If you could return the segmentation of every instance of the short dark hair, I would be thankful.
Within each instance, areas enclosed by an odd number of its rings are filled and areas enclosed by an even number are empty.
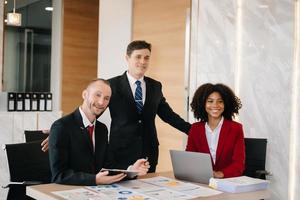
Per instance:
[[[240,100],[229,87],[225,85],[220,83],[216,84],[207,83],[202,85],[196,90],[196,91],[192,100],[191,105],[192,110],[194,113],[194,117],[199,120],[202,121],[207,122],[208,120],[208,115],[205,109],[205,105],[209,95],[213,93],[214,92],[218,92],[222,98],[224,102],[224,111],[221,115],[226,119],[231,120],[233,119],[235,114],[238,114],[238,110],[242,107],[241,101]]]
[[[134,40],[136,41],[132,41],[127,47],[127,52],[126,52],[128,56],[132,56],[131,55],[134,50],[147,49],[151,52],[151,44],[146,42],[147,41],[141,40]]]

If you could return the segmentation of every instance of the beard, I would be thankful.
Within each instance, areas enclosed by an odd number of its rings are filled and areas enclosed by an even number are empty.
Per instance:
[[[96,119],[100,117],[106,109],[106,107],[102,106],[98,106],[94,104],[90,104],[90,107],[89,105],[92,114],[94,115]]]

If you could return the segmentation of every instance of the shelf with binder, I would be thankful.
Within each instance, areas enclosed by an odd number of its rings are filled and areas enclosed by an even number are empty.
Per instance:
[[[25,112],[32,111],[52,111],[52,93],[47,92],[31,93],[19,93],[9,92],[7,96],[7,111],[27,111]]]

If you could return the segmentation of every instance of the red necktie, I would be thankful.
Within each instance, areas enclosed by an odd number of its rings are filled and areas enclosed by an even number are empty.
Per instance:
[[[94,125],[89,125],[91,126],[88,126],[88,127],[89,136],[92,143],[93,140],[93,135],[94,129]]]
[[[92,143],[93,145],[93,138],[94,126],[92,123],[91,125],[87,127],[89,135],[90,140]],[[93,174],[95,171],[95,163],[93,163],[91,167],[92,167]]]

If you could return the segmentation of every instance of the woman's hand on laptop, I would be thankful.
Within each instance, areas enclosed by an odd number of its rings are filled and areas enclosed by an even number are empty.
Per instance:
[[[222,171],[213,171],[213,174],[214,178],[224,178],[224,175]]]

